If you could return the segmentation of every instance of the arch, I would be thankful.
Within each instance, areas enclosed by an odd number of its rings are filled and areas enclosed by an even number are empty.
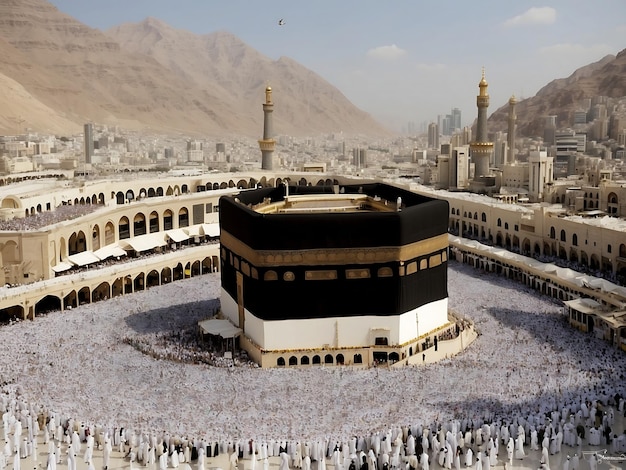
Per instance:
[[[185,194],[189,192],[187,184],[182,184],[180,190],[180,194]]]
[[[107,282],[103,282],[96,287],[96,288],[92,290],[92,302],[94,302],[108,299],[110,295],[110,284]]]
[[[128,189],[125,195],[125,199],[130,202],[131,200],[132,202],[135,198],[135,195],[133,190],[132,189]]]
[[[86,239],[85,235],[83,231],[79,231],[78,233],[73,233],[70,237],[68,243],[68,247],[69,255],[71,255],[82,252],[86,250]]]
[[[277,360],[277,366],[280,367],[284,367],[285,365],[285,359],[283,357],[279,357]]]
[[[333,364],[334,360],[333,356],[330,354],[326,354],[324,358],[324,363],[327,364]]]
[[[236,186],[237,186],[238,189],[248,189],[248,183],[247,181],[242,179],[238,181]]]
[[[63,302],[63,308],[66,309],[70,308],[74,308],[78,306],[78,300],[77,295],[75,290],[72,290],[64,297]]]
[[[539,243],[535,243],[534,246],[533,253],[536,257],[537,256],[541,255],[541,248]]]
[[[12,240],[8,240],[2,247],[2,260],[4,264],[13,264],[19,262],[20,258],[18,246],[16,242]]]
[[[340,353],[339,355],[338,353],[335,360],[337,365],[344,365],[345,362],[344,355]]]
[[[130,238],[130,228],[129,219],[125,216],[124,216],[119,220],[118,225],[118,233],[119,231],[118,239],[121,240],[125,239]]]
[[[24,308],[20,305],[17,305],[9,307],[0,310],[0,323],[8,323],[13,320],[18,319],[24,319]]]
[[[123,294],[123,279],[121,278],[117,278],[113,283],[111,286],[111,298],[119,296]]]
[[[54,311],[61,311],[61,299],[54,295],[47,295],[35,304],[35,315],[43,314]]]
[[[527,238],[526,238],[522,241],[521,250],[524,254],[530,254],[531,247],[530,240]]]
[[[505,246],[503,244],[503,237],[501,232],[498,232],[496,235],[496,245],[501,247]]]
[[[98,203],[102,205],[106,204],[105,203],[105,197],[103,193],[99,193],[98,198]]]
[[[314,355],[316,356],[313,356],[312,362],[314,365],[317,364],[321,364],[321,359],[319,355]]]
[[[189,225],[189,216],[188,211],[186,207],[183,207],[179,210],[178,215],[178,227],[188,227]]]
[[[289,366],[297,366],[298,364],[298,360],[296,356],[290,356],[289,359]]]
[[[116,193],[116,202],[118,205],[122,205],[126,202],[125,201],[124,193],[120,191]]]
[[[572,247],[570,250],[569,260],[572,262],[578,262],[578,254],[576,249]]]
[[[310,364],[310,360],[308,356],[302,356],[301,359],[300,364],[303,365],[308,365]]]
[[[173,212],[168,209],[164,212],[163,217],[163,230],[169,230],[173,228]]]
[[[626,244],[622,243],[619,248],[619,257],[626,258]]]
[[[100,240],[100,228],[98,224],[93,225],[92,234],[92,238],[91,247],[92,251],[96,251],[97,250],[101,247]]]
[[[567,260],[568,258],[565,248],[562,246],[560,246],[559,249],[559,258],[564,259],[562,260]]]
[[[617,194],[614,192],[610,192],[607,196],[607,213],[610,215],[614,215],[612,216],[618,215],[618,204],[619,200]]]
[[[153,269],[147,274],[146,279],[146,288],[149,288],[154,287],[160,285],[160,276],[158,271]]]
[[[158,212],[154,211],[149,214],[149,232],[151,233],[158,232],[159,230],[159,217]]]
[[[147,230],[146,225],[146,219],[144,214],[140,212],[135,214],[133,221],[133,236],[145,235]]]
[[[147,197],[147,190],[145,188],[141,188],[139,191],[139,194],[138,199],[143,199]]]
[[[560,241],[562,242],[566,242],[566,233],[564,229],[563,228],[560,232]]]
[[[481,217],[481,221],[486,223],[487,221],[486,213],[484,212],[482,212]]]
[[[389,354],[389,360],[391,363],[395,363],[399,361],[399,355],[398,353],[394,351]]]
[[[354,354],[353,359],[353,363],[356,364],[361,364],[363,363],[362,356],[361,354]]]
[[[172,279],[175,281],[184,279],[184,269],[181,263],[178,263],[173,270],[173,275]]]
[[[549,234],[550,239],[556,239],[556,232],[555,227],[551,227],[550,230],[550,236]]]
[[[105,246],[108,245],[115,243],[115,228],[114,224],[110,221],[105,225]]]
[[[581,265],[586,266],[588,266],[589,262],[588,256],[586,252],[582,250],[581,249],[580,256],[580,261]]]
[[[145,277],[144,273],[139,273],[135,278],[133,282],[133,292],[143,291],[145,288]]]
[[[147,196],[149,198],[151,198],[156,196],[156,192],[154,188],[150,187],[149,189],[148,187]]]
[[[592,270],[596,270],[599,269],[600,265],[598,257],[596,254],[592,254],[590,258],[590,262],[589,266]]]
[[[543,247],[543,252],[544,256],[550,256],[552,255],[552,251],[549,244],[550,243],[544,242]]]
[[[6,209],[15,209],[22,208],[21,200],[18,198],[14,196],[6,196],[6,197],[2,199],[2,201],[1,208]]]
[[[156,195],[157,197],[161,197],[164,196],[164,191],[162,187],[157,187],[156,191]]]
[[[36,207],[36,211],[39,213],[43,212],[42,211],[42,207],[41,204],[38,204]]]
[[[81,288],[78,293],[78,305],[88,304],[91,303],[91,292],[89,286],[84,286],[86,287]]]
[[[195,260],[191,265],[191,277],[199,276],[201,273],[201,264],[199,260]]]
[[[210,257],[206,257],[202,260],[201,267],[201,272],[204,274],[211,273],[213,272],[212,265],[212,261]]]
[[[474,220],[478,220],[478,213],[476,212],[474,212],[473,220],[474,218]]]
[[[172,282],[172,272],[170,268],[166,266],[161,272],[161,282],[162,284],[166,284]]]
[[[574,233],[572,236],[572,245],[574,246],[578,246],[578,239],[577,234]]]

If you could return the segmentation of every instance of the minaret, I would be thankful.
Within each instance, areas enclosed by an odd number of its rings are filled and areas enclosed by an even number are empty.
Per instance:
[[[487,141],[487,109],[489,105],[489,96],[487,90],[488,84],[485,78],[485,72],[483,67],[482,77],[479,83],[479,94],[477,98],[478,115],[476,140],[470,144],[470,149],[471,159],[474,161],[475,167],[474,181],[478,181],[483,176],[489,175],[489,166],[490,160],[493,150],[493,143]]]
[[[273,109],[272,94],[272,90],[270,86],[267,86],[265,91],[266,101],[263,105],[264,119],[263,139],[258,141],[262,156],[262,169],[272,171],[273,169],[273,154],[275,147],[275,141],[272,137],[273,131],[272,115]]]
[[[508,145],[507,163],[511,164],[515,162],[515,152],[514,154],[516,135],[516,119],[515,108],[517,101],[514,95],[509,99],[508,129],[507,137]]]

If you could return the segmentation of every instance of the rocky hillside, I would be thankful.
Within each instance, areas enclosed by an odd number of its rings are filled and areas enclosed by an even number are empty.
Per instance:
[[[275,132],[301,135],[342,130],[347,133],[366,133],[380,135],[387,132],[368,115],[355,107],[338,91],[314,73],[289,59],[270,60],[228,33],[218,33],[202,36],[174,30],[161,22],[150,19],[136,25],[124,25],[107,34],[87,26],[61,12],[45,0],[1,0],[0,5],[0,70],[20,93],[0,93],[0,132],[15,132],[16,127],[28,127],[38,130],[56,129],[67,132],[79,132],[84,122],[92,121],[104,124],[115,124],[132,129],[150,129],[157,132],[194,134],[259,136],[262,131],[262,104],[266,82],[274,87]],[[314,93],[299,95],[306,87],[317,88]],[[30,107],[14,101],[14,94],[16,100],[31,101]],[[188,66],[195,56],[195,67]],[[48,124],[48,117],[57,124]]]
[[[626,48],[616,55],[609,55],[596,62],[578,69],[573,74],[566,78],[554,80],[539,90],[535,96],[519,102],[516,107],[516,112],[518,119],[518,135],[529,136],[542,136],[546,115],[557,115],[557,126],[569,127],[573,121],[573,113],[578,110],[583,99],[598,96],[604,96],[619,98],[626,96]],[[493,113],[489,120],[490,124],[490,130],[498,130],[507,131],[508,103]]]

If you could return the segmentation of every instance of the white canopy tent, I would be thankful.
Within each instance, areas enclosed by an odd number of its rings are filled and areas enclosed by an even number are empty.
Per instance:
[[[209,319],[198,322],[198,324],[203,334],[210,334],[216,336],[220,336],[223,338],[234,338],[238,336],[242,333],[242,329],[234,326],[229,320],[223,319]]]
[[[205,236],[212,237],[219,237],[220,235],[220,227],[219,223],[212,223],[210,224],[202,224],[202,229]]]
[[[127,252],[121,247],[117,244],[111,244],[97,250],[93,253],[101,260],[104,260],[111,257],[117,257],[126,256]]]
[[[124,249],[127,250],[131,249],[138,252],[147,251],[159,247],[166,246],[165,235],[163,232],[156,232],[154,233],[148,234],[121,240],[117,243]]]
[[[88,250],[68,256],[68,260],[75,265],[80,266],[84,266],[95,263],[96,263],[102,260],[92,252]]]
[[[182,229],[172,229],[165,232],[166,236],[171,240],[177,243],[179,243],[185,241],[189,239],[189,235]]]

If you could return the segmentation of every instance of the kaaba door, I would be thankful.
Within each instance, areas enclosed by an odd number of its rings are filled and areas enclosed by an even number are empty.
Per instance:
[[[236,273],[237,283],[237,299],[239,319],[239,323],[238,327],[245,333],[245,329],[244,325],[245,321],[245,309],[244,305],[243,284],[243,275],[240,271]]]

